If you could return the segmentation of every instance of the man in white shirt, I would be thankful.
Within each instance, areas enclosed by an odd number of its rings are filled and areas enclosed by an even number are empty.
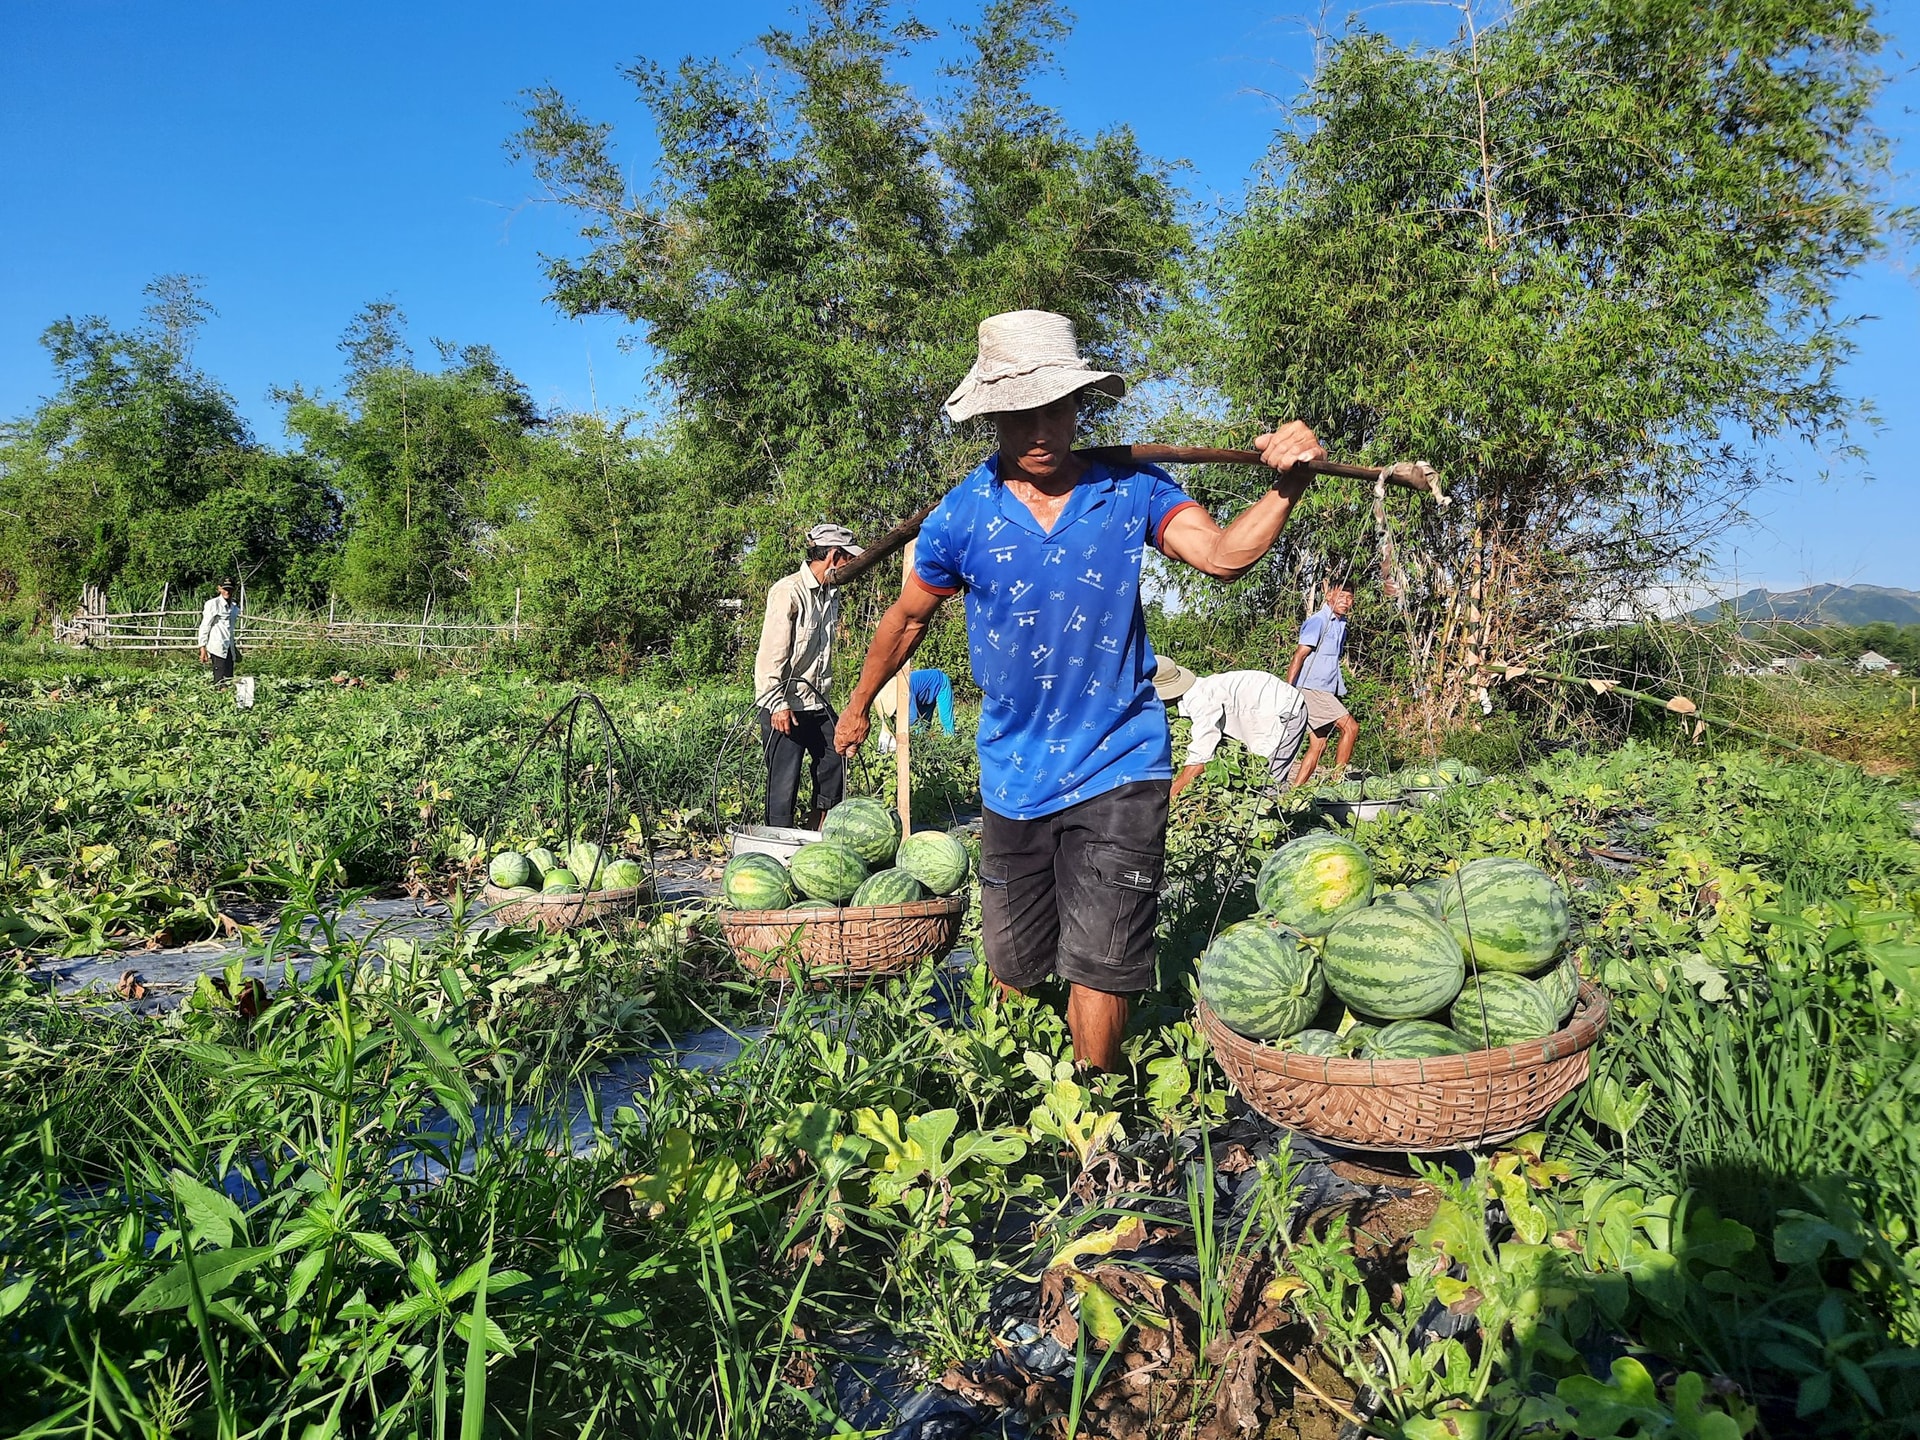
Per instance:
[[[779,828],[792,828],[803,763],[811,764],[813,797],[809,828],[820,829],[825,812],[840,801],[844,786],[843,760],[832,744],[838,715],[831,701],[833,649],[838,618],[839,590],[825,585],[825,577],[842,563],[863,553],[849,528],[832,523],[815,524],[807,533],[806,559],[795,572],[776,581],[770,589],[754,668],[757,709],[768,772],[767,825]]]
[[[1283,787],[1307,729],[1307,705],[1302,693],[1276,675],[1259,671],[1231,671],[1200,677],[1169,659],[1160,659],[1153,675],[1154,686],[1163,703],[1179,702],[1179,712],[1190,720],[1192,728],[1184,764],[1172,781],[1170,795],[1176,797],[1199,776],[1216,752],[1223,736],[1230,736],[1267,761],[1273,783]]]
[[[241,622],[240,606],[232,600],[234,588],[232,581],[222,579],[217,586],[218,594],[205,602],[198,634],[199,653],[203,663],[211,662],[213,676],[216,681],[231,680],[239,651],[238,638]]]

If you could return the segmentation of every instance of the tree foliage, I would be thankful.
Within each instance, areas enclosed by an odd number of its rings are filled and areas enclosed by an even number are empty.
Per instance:
[[[941,425],[938,407],[972,362],[976,323],[993,312],[1033,305],[1072,315],[1088,350],[1118,369],[1130,365],[1175,280],[1175,263],[1187,243],[1165,167],[1144,157],[1125,127],[1084,139],[1033,98],[1030,85],[1066,24],[1053,0],[996,0],[960,35],[966,53],[944,71],[949,89],[926,107],[897,76],[934,35],[880,0],[821,0],[798,30],[771,30],[758,43],[765,65],[740,72],[710,60],[688,60],[672,71],[644,62],[628,72],[653,119],[661,149],[653,185],[635,194],[615,155],[612,127],[586,119],[553,90],[532,91],[512,152],[529,163],[550,197],[579,214],[585,249],[547,262],[554,300],[567,314],[614,313],[638,324],[679,407],[674,446],[691,470],[712,477],[713,523],[738,540],[761,582],[796,561],[798,531],[828,514],[873,532],[948,485],[983,449],[978,435],[956,437]]]
[[[1881,43],[1861,0],[1530,0],[1489,28],[1468,7],[1457,39],[1439,48],[1403,47],[1363,29],[1332,44],[1244,210],[1229,220],[1207,264],[1206,301],[1181,319],[1174,351],[1223,395],[1243,429],[1275,416],[1306,417],[1336,453],[1382,461],[1427,458],[1454,484],[1454,511],[1393,507],[1405,565],[1400,621],[1428,695],[1449,714],[1492,661],[1519,660],[1571,624],[1631,603],[1654,579],[1699,561],[1778,439],[1833,439],[1862,413],[1837,384],[1851,321],[1831,308],[1836,287],[1905,220],[1882,202],[1888,152],[1866,116],[1881,79],[1871,62]],[[1373,526],[1353,489],[1328,488],[1306,510],[1323,524],[1303,553],[1310,567],[1351,563],[1374,544]]]

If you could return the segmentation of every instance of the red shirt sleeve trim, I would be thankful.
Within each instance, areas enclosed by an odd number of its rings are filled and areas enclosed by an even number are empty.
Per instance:
[[[909,572],[911,581],[930,594],[942,598],[948,598],[958,593],[961,587],[941,587],[933,585],[923,579],[916,569]]]
[[[1199,502],[1188,499],[1172,508],[1162,519],[1154,535],[1153,544],[1156,549],[1162,549],[1162,541],[1166,527],[1173,518],[1188,508],[1199,508]]]

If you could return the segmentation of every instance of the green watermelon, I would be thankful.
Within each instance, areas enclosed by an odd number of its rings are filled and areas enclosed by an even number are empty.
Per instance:
[[[789,862],[789,871],[796,889],[810,898],[845,902],[857,891],[868,874],[866,865],[852,848],[838,841],[822,840],[801,846]]]
[[[1430,789],[1437,788],[1441,783],[1439,777],[1430,769],[1424,769],[1413,772],[1406,778],[1405,783],[1409,788]]]
[[[496,855],[489,864],[488,873],[490,882],[498,888],[512,889],[526,886],[533,875],[533,870],[524,854],[517,851],[508,850]]]
[[[1442,875],[1423,880],[1409,887],[1409,892],[1422,900],[1436,917],[1445,919],[1445,894],[1455,885],[1451,875]]]
[[[1438,919],[1434,906],[1424,897],[1410,888],[1376,893],[1372,903],[1373,907],[1409,908]]]
[[[1568,934],[1569,916],[1565,895],[1550,875],[1524,859],[1492,857],[1472,861],[1462,867],[1444,898],[1446,918],[1460,944],[1469,951],[1480,969],[1531,975],[1545,967],[1559,951]]]
[[[1469,1053],[1475,1048],[1468,1039],[1443,1024],[1423,1019],[1403,1019],[1383,1028],[1368,1041],[1363,1051],[1363,1058],[1379,1060],[1413,1058],[1428,1058]]]
[[[901,841],[895,859],[897,866],[919,881],[932,895],[945,896],[958,892],[967,882],[969,871],[968,851],[960,842],[944,832],[927,830],[914,832]]]
[[[1547,997],[1554,1015],[1556,1028],[1570,1016],[1577,1002],[1580,977],[1577,966],[1571,954],[1563,954],[1560,961],[1534,978],[1534,982]]]
[[[1316,958],[1294,931],[1258,917],[1232,925],[1220,932],[1199,958],[1197,969],[1200,994],[1218,1017],[1237,1033],[1255,1040],[1272,1041],[1304,1028],[1314,1018],[1324,996],[1324,982]]]
[[[1466,778],[1467,766],[1461,761],[1453,757],[1443,757],[1436,762],[1434,769],[1450,783],[1457,783]]]
[[[1306,936],[1326,935],[1340,917],[1367,905],[1372,893],[1372,869],[1363,851],[1351,841],[1331,832],[1319,832],[1295,839],[1272,854],[1262,866],[1254,886],[1259,909]]]
[[[1365,1023],[1353,1025],[1339,1036],[1342,1048],[1340,1053],[1348,1057],[1354,1057],[1363,1054],[1372,1040],[1379,1033],[1378,1027]]]
[[[634,860],[618,857],[603,867],[599,881],[599,888],[610,890],[619,890],[639,887],[645,883],[644,869]]]
[[[858,907],[892,906],[916,902],[926,898],[926,891],[919,881],[905,871],[897,868],[889,868],[875,872],[862,882],[849,901],[850,905]]]
[[[841,842],[853,850],[869,869],[884,869],[892,864],[901,838],[901,823],[897,812],[880,801],[870,797],[855,797],[843,801],[828,811],[822,826],[822,839]]]
[[[1479,768],[1470,764],[1463,765],[1459,778],[1462,783],[1475,784],[1482,782],[1486,777],[1484,772]]]
[[[1367,798],[1364,783],[1358,779],[1347,779],[1336,783],[1332,788],[1333,798],[1346,803],[1357,803]]]
[[[579,893],[580,887],[573,873],[563,867],[556,867],[547,871],[542,880],[541,891],[546,894],[560,894]]]
[[[582,841],[574,845],[568,852],[566,859],[566,868],[573,872],[581,884],[590,885],[594,888],[603,888],[601,873],[614,856],[597,842]]]
[[[794,910],[840,910],[840,906],[831,901],[811,899],[806,899],[794,903],[786,908]]]
[[[1362,781],[1362,791],[1365,799],[1371,801],[1390,801],[1399,799],[1402,793],[1402,788],[1398,781],[1389,776],[1374,776]]]
[[[524,852],[531,870],[530,883],[538,884],[549,871],[559,867],[560,863],[552,851],[542,846],[535,846]]]
[[[761,853],[743,853],[733,857],[723,870],[720,883],[721,895],[728,906],[745,910],[771,910],[785,908],[793,898],[793,882],[785,867],[774,857]]]
[[[1371,906],[1343,916],[1327,936],[1323,959],[1328,986],[1359,1014],[1390,1020],[1418,1018],[1444,1010],[1459,992],[1466,973],[1465,958],[1447,926],[1437,918],[1407,906]]]
[[[1559,1028],[1551,997],[1536,983],[1519,975],[1492,970],[1467,979],[1449,1014],[1454,1028],[1474,1041],[1477,1048],[1497,1048],[1542,1038]]]
[[[1286,1040],[1285,1047],[1298,1053],[1328,1057],[1338,1056],[1342,1053],[1345,1043],[1343,1037],[1324,1029],[1307,1029],[1298,1032]]]

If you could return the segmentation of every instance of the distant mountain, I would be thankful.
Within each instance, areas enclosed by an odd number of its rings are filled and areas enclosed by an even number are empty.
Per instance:
[[[1778,621],[1812,625],[1824,624],[1853,626],[1885,621],[1898,625],[1920,625],[1920,591],[1868,585],[1843,586],[1824,584],[1787,592],[1774,592],[1757,588],[1689,612],[1687,618],[1705,623],[1721,620],[1730,605],[1736,618],[1744,622]]]

